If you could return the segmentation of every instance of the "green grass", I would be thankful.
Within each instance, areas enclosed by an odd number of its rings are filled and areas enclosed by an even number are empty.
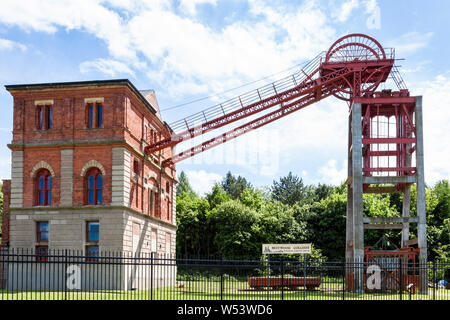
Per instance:
[[[43,291],[12,291],[0,290],[0,300],[151,300],[220,300],[221,296],[225,300],[342,300],[386,300],[400,300],[399,293],[392,294],[388,293],[373,293],[359,294],[346,292],[343,297],[342,284],[338,281],[322,283],[319,289],[312,291],[305,291],[301,288],[295,291],[286,289],[283,293],[281,290],[256,290],[249,288],[247,282],[243,281],[226,281],[223,286],[222,296],[221,291],[220,281],[211,282],[201,281],[180,281],[174,286],[159,288],[152,291],[146,290],[121,291],[117,290],[87,291],[69,291],[65,292]],[[450,300],[450,291],[443,289],[436,289],[435,294],[437,300]],[[410,296],[412,300],[433,300],[433,290],[431,287],[428,295],[414,294]],[[409,300],[410,298],[408,293],[403,293],[402,300]]]

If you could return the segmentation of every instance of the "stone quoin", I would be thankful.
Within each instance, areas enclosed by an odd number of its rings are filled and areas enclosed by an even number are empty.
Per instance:
[[[170,137],[171,130],[161,117],[153,90],[138,91],[128,79],[112,80],[14,85],[5,86],[13,97],[13,138],[8,146],[12,153],[11,180],[3,180],[4,210],[2,247],[43,250],[62,249],[78,250],[87,254],[108,251],[143,253],[174,254],[176,237],[175,200],[176,167],[163,168],[160,163],[172,155],[170,148],[146,156],[143,149],[150,143]]]

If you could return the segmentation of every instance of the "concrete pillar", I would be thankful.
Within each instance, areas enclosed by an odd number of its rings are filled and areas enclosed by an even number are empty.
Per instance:
[[[425,190],[424,167],[424,155],[423,132],[422,100],[421,96],[416,97],[415,115],[416,137],[417,135],[416,154],[417,180],[417,198],[418,234],[418,246],[420,250],[419,261],[424,264],[427,262],[427,241],[426,222],[425,199]],[[427,293],[427,276],[425,270],[421,275],[421,284],[420,293]]]
[[[363,188],[362,165],[362,123],[361,116],[362,110],[360,103],[354,103],[352,110],[352,177],[353,227],[354,261],[357,263],[364,263],[364,236],[363,213]],[[360,268],[355,269],[355,285],[356,292],[364,292],[364,279],[363,266],[359,264]]]
[[[350,149],[351,143],[351,117],[349,114],[348,125],[348,169],[347,192],[347,200],[346,223],[346,250],[345,255],[346,261],[353,261],[353,201],[352,176],[352,157]]]
[[[402,216],[402,217],[406,218],[410,217],[410,211],[411,191],[411,184],[407,184],[404,189],[403,201]],[[402,234],[401,247],[406,247],[406,243],[409,239],[409,223],[404,221],[403,225]]]
[[[406,218],[410,218],[411,198],[411,184],[406,184],[403,191],[404,195],[403,194],[402,217]],[[401,247],[406,247],[406,243],[409,239],[409,223],[404,222],[403,225],[401,243]],[[409,152],[412,146],[411,144],[406,144],[406,167],[412,167],[412,158]],[[411,130],[407,134],[407,138],[412,136]]]

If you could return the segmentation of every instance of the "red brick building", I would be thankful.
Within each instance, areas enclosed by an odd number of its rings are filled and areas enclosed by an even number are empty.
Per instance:
[[[153,90],[138,91],[128,79],[99,81],[13,85],[5,86],[14,98],[13,139],[8,146],[12,152],[11,182],[4,180],[5,216],[3,226],[3,244],[13,248],[32,248],[42,251],[50,249],[71,249],[82,250],[87,254],[95,254],[99,251],[113,251],[174,253],[176,229],[175,222],[175,195],[176,171],[169,168],[162,168],[161,162],[172,155],[170,149],[146,156],[143,151],[147,143],[171,136],[170,128],[161,118]]]

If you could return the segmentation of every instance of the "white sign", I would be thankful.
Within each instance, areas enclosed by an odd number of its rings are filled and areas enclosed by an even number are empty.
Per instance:
[[[263,244],[262,251],[263,254],[311,254],[311,244]]]

